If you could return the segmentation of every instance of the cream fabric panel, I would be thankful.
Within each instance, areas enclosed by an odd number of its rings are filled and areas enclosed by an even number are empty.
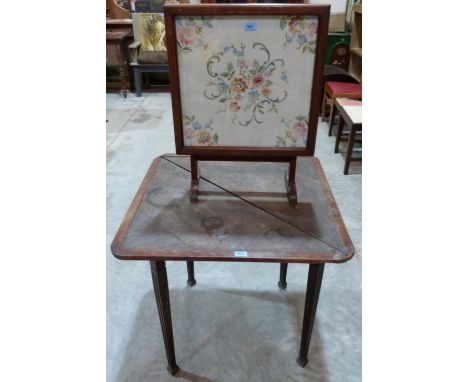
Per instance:
[[[211,18],[179,16],[176,20],[182,110],[184,122],[184,146],[220,145],[225,146],[294,147],[305,147],[306,143],[315,52],[317,17],[245,16],[218,16]]]

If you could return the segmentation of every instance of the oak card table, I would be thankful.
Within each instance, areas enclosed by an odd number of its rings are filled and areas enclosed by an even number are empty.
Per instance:
[[[302,368],[309,362],[307,357],[319,296],[325,263],[341,263],[353,258],[354,248],[318,159],[313,157],[298,157],[296,178],[298,199],[296,207],[291,207],[288,201],[282,174],[287,168],[283,163],[247,162],[203,162],[200,167],[199,202],[195,204],[189,202],[189,186],[191,181],[190,156],[166,155],[154,159],[111,245],[112,254],[120,260],[142,260],[150,262],[152,278],[165,346],[169,372],[173,375],[180,369],[176,363],[166,265],[166,261],[187,261],[188,285],[195,286],[194,261],[267,262],[281,263],[279,288],[286,288],[287,263],[303,263],[309,265],[300,350],[297,362]]]

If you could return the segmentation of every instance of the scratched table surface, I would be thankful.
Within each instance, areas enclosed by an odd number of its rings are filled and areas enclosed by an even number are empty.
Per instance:
[[[112,243],[112,252],[117,258],[125,260],[142,260],[247,261],[301,263],[340,263],[348,260],[354,255],[354,248],[340,214],[318,158],[298,157],[296,181],[298,196],[298,204],[291,208],[286,196],[284,175],[287,165],[280,163],[256,162],[200,162],[200,183],[199,202],[194,204],[189,202],[189,190],[191,181],[190,166],[190,157],[167,154],[155,159],[149,169]]]

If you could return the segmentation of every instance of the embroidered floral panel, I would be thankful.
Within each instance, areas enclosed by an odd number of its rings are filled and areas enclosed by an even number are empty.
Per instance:
[[[313,78],[318,21],[316,16],[217,16],[213,17],[193,16],[176,16],[176,27],[184,140],[184,146],[211,146],[216,145],[237,147],[241,146],[276,147],[306,147],[307,141],[311,91]]]

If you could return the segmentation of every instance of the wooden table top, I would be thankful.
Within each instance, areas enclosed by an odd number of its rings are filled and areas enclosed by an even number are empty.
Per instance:
[[[111,245],[112,253],[121,260],[183,260],[311,263],[339,263],[349,260],[354,254],[354,248],[340,214],[318,159],[309,157],[298,157],[296,180],[298,196],[297,207],[290,207],[285,192],[284,173],[288,164],[260,162],[200,162],[200,183],[199,202],[195,204],[189,203],[189,191],[191,180],[189,156],[166,154],[154,160],[143,181]]]

